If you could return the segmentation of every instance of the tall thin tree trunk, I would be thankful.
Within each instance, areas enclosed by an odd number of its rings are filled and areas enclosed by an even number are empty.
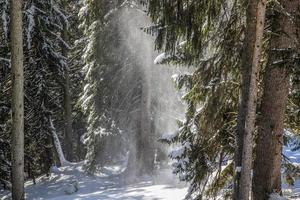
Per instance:
[[[11,56],[12,78],[12,143],[11,145],[12,147],[12,200],[20,200],[24,199],[24,79],[23,54],[22,15],[22,0],[11,0],[11,8],[10,12],[11,18]]]
[[[72,161],[73,159],[73,142],[72,137],[73,139],[72,122],[72,108],[70,92],[70,83],[69,70],[67,66],[64,72],[64,113],[65,133],[65,141],[64,141],[66,153],[67,160]]]
[[[252,137],[255,127],[256,106],[257,98],[257,82],[259,70],[259,64],[262,45],[264,26],[266,6],[266,0],[256,0],[252,1],[246,1],[247,9],[247,16],[244,49],[242,55],[242,78],[240,100],[240,105],[238,115],[237,133],[236,142],[237,147],[236,150],[236,156],[235,160],[236,172],[234,192],[234,199],[239,200],[248,200],[250,194],[252,179],[251,181],[252,159]]]
[[[272,34],[269,47],[269,58],[265,73],[264,82],[264,87],[261,108],[261,117],[258,125],[259,125],[256,150],[256,158],[254,162],[253,193],[254,200],[266,200],[272,192],[276,192],[281,193],[281,158],[283,140],[284,124],[284,120],[289,88],[289,74],[288,70],[294,66],[293,55],[296,50],[296,26],[293,19],[300,5],[300,0],[294,0],[288,1],[286,0],[281,0],[280,3],[285,13],[276,13],[272,29],[277,34]]]
[[[55,154],[56,154],[59,160],[60,167],[61,166],[65,166],[69,163],[65,158],[64,154],[61,147],[61,144],[57,135],[56,130],[53,124],[53,122],[50,116],[49,120],[50,126],[50,130],[52,135]]]
[[[69,66],[67,65],[65,66],[64,75],[64,88],[63,92],[64,92],[63,98],[64,96],[63,102],[64,100],[64,123],[65,127],[64,128],[64,132],[65,140],[64,140],[66,155],[67,160],[72,161],[74,156],[73,155],[73,142],[72,137],[73,139],[72,122],[72,105],[70,91],[70,85]],[[66,22],[64,22],[62,33],[62,38],[66,44],[67,42],[68,44],[68,28]],[[63,45],[62,43],[62,54],[67,60],[68,56],[68,50],[64,43]],[[63,1],[63,7],[65,10],[66,6],[66,2],[64,1]]]
[[[146,174],[150,174],[153,172],[154,166],[154,141],[153,134],[151,131],[151,124],[150,113],[151,105],[150,101],[149,80],[146,79],[148,78],[143,78],[142,83],[141,100],[140,121],[140,126],[139,128],[140,134],[137,139],[138,145],[138,163],[139,161],[138,175]]]

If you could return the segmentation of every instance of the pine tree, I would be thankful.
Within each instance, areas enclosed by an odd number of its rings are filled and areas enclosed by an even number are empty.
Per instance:
[[[63,24],[62,32],[61,33],[63,42],[62,43],[62,55],[66,60],[66,65],[64,68],[64,73],[63,71],[64,76],[63,91],[64,123],[65,129],[64,131],[65,145],[66,156],[69,161],[72,161],[74,156],[73,155],[73,142],[72,137],[73,139],[72,120],[72,106],[70,90],[71,86],[70,79],[70,71],[68,63],[68,47],[69,39],[68,35],[69,23],[68,21],[64,21]],[[62,2],[62,9],[65,10],[68,3],[64,0]]]
[[[23,35],[22,14],[23,2],[20,0],[12,0],[11,3],[10,17],[11,21],[10,27],[11,39],[11,51],[12,83],[12,140],[11,144],[12,150],[11,149],[12,155],[12,196],[12,200],[21,200],[25,198],[24,191],[24,74],[23,57],[24,59],[23,50]]]
[[[269,52],[267,65],[265,70],[264,79],[264,84],[263,93],[258,126],[258,132],[256,150],[256,157],[254,161],[253,192],[253,198],[257,200],[268,199],[269,195],[273,192],[281,193],[281,181],[282,151],[284,128],[285,112],[287,104],[290,85],[290,77],[291,69],[296,68],[297,47],[296,24],[297,12],[300,5],[300,1],[281,1],[272,8],[273,12],[270,21],[272,34],[269,43],[268,52]],[[284,13],[290,13],[288,15]]]
[[[113,88],[118,78],[115,74],[120,74],[122,67],[120,60],[124,59],[116,47],[120,45],[117,27],[115,21],[115,17],[121,7],[125,5],[122,0],[114,2],[103,0],[85,0],[80,11],[81,26],[85,35],[86,46],[83,51],[83,56],[85,65],[83,68],[85,76],[85,86],[80,103],[87,117],[87,123],[88,125],[87,132],[84,136],[84,141],[87,146],[86,165],[86,169],[91,173],[100,168],[109,160],[109,155],[106,148],[111,144],[107,143],[120,131],[118,126],[114,117],[115,113],[114,103],[115,95]]]
[[[258,87],[258,80],[260,68],[260,62],[264,29],[266,6],[266,1],[262,1],[246,1],[245,4],[247,6],[246,11],[246,28],[245,33],[244,46],[242,55],[241,80],[240,105],[239,106],[237,121],[236,152],[235,164],[236,172],[234,199],[245,200],[249,199],[252,182],[251,178],[252,164],[252,147],[253,141],[252,137],[254,133],[255,127],[256,110]]]
[[[191,183],[187,197],[191,197],[199,199],[205,199],[217,195],[219,190],[229,186],[233,173],[233,164],[229,163],[223,171],[221,167],[223,162],[233,155],[234,147],[233,143],[236,125],[236,113],[238,102],[238,84],[239,68],[241,64],[240,54],[242,48],[241,43],[243,36],[243,31],[245,8],[239,1],[234,1],[231,5],[221,1],[168,1],[164,2],[154,1],[149,1],[149,13],[155,25],[145,30],[157,33],[156,42],[157,48],[165,51],[163,61],[178,64],[197,66],[193,73],[174,77],[177,86],[185,91],[183,99],[187,104],[186,116],[184,121],[179,122],[179,130],[175,135],[162,139],[166,142],[178,144],[182,146],[170,154],[171,158],[175,160],[174,167],[174,172],[179,174],[180,179]],[[216,181],[209,182],[210,178]]]
[[[79,162],[85,158],[86,150],[85,146],[82,142],[81,138],[86,132],[86,128],[87,126],[86,121],[86,117],[83,113],[82,107],[78,102],[81,96],[84,86],[84,74],[82,68],[84,65],[82,57],[82,50],[85,44],[83,35],[82,30],[78,28],[78,24],[80,24],[79,16],[78,15],[80,8],[80,0],[69,2],[68,3],[66,10],[69,16],[68,18],[69,22],[68,31],[69,40],[68,44],[73,44],[69,50],[68,62],[70,81],[70,91],[72,106],[72,115],[73,137],[75,138],[74,149],[76,153],[74,155],[74,159]]]
[[[143,73],[142,66],[135,57],[134,50],[127,47],[122,40],[127,37],[123,35],[130,37],[126,31],[122,31],[123,24],[121,17],[125,12],[128,15],[132,14],[132,9],[128,8],[131,2],[121,1],[115,3],[103,1],[84,1],[81,11],[82,26],[87,37],[85,41],[89,42],[84,50],[84,57],[86,65],[84,69],[86,75],[85,80],[86,84],[81,101],[84,110],[88,117],[88,121],[89,127],[84,139],[87,145],[87,170],[93,172],[98,169],[112,159],[111,152],[117,152],[116,154],[125,154],[128,150],[130,151],[127,175],[131,177],[145,173],[151,173],[154,166],[154,150],[152,144],[154,139],[151,134],[151,117],[148,109],[151,102],[149,94],[149,85],[146,81]]]
[[[55,157],[53,154],[52,137],[50,129],[49,116],[57,122],[58,127],[62,127],[61,121],[62,84],[62,73],[64,66],[64,59],[60,52],[60,46],[62,42],[60,36],[55,34],[60,33],[62,23],[66,18],[63,11],[57,1],[33,1],[24,2],[24,13],[23,17],[24,25],[24,72],[25,80],[24,84],[25,100],[25,170],[29,176],[24,178],[34,178],[34,176],[41,174],[48,173],[50,167],[55,161]],[[8,23],[10,20],[8,15],[9,1],[1,1],[1,6],[5,9],[1,9],[1,14],[3,21],[1,19],[1,39],[3,46],[0,51],[1,55],[1,65],[3,65],[1,76],[1,94],[10,96],[11,88],[10,82],[11,76],[8,70],[10,63],[10,49],[6,44],[10,41]],[[11,107],[3,107],[1,113],[1,124],[3,124],[1,134],[1,139],[5,139],[5,144],[10,135],[10,130],[11,122],[8,117]],[[10,161],[7,157],[10,153],[9,149],[0,146],[4,156],[3,160]],[[0,98],[4,105],[9,105],[9,98]],[[9,182],[9,179],[4,180]]]
[[[25,6],[26,12],[26,23],[25,27],[26,37],[26,65],[25,69],[26,73],[25,92],[26,96],[25,107],[25,127],[27,135],[27,141],[26,152],[38,152],[36,155],[28,154],[28,160],[33,172],[38,171],[37,169],[43,169],[42,172],[48,172],[52,164],[58,161],[55,157],[52,141],[50,118],[54,120],[58,127],[65,127],[62,123],[62,104],[63,72],[66,65],[66,58],[62,55],[61,48],[61,44],[67,45],[59,35],[63,29],[63,24],[68,22],[63,10],[58,1],[45,1],[34,0],[27,1]],[[35,149],[39,151],[33,151]]]

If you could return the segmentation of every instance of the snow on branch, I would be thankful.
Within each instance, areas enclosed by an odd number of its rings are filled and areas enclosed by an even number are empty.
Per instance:
[[[30,49],[31,47],[32,37],[31,35],[33,31],[33,29],[35,25],[34,17],[35,11],[35,6],[32,4],[29,9],[28,9],[26,13],[27,13],[28,25],[26,30],[27,36],[27,48]]]
[[[159,55],[155,58],[154,63],[154,64],[158,65],[156,64],[161,64],[165,63],[165,61],[171,58],[171,56],[166,54],[167,53],[163,53]]]
[[[3,7],[3,10],[1,18],[3,22],[1,23],[3,23],[3,27],[5,39],[9,38],[8,37],[8,30],[9,16],[7,12],[8,10],[8,0],[5,0]]]
[[[66,160],[62,150],[61,144],[57,135],[55,127],[54,127],[52,119],[50,117],[50,126],[51,130],[54,143],[56,149],[60,162],[61,166],[65,166],[70,164],[70,162]]]
[[[11,60],[9,59],[0,57],[0,61],[5,61],[3,62],[11,63]]]

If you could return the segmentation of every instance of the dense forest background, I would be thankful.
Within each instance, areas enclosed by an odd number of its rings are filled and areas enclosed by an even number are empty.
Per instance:
[[[108,166],[123,166],[118,173],[125,184],[132,184],[145,175],[154,176],[157,171],[170,167],[181,181],[187,183],[189,187],[185,199],[208,199],[263,200],[285,196],[283,185],[297,185],[299,174],[299,164],[292,161],[285,148],[292,152],[299,150],[300,110],[299,23],[300,0],[227,0],[65,0],[0,0],[0,180],[3,190],[12,191],[12,200],[25,199],[24,182],[31,181],[36,185],[36,179],[42,176],[51,177],[54,167],[81,166],[84,173],[94,175],[104,173]]]

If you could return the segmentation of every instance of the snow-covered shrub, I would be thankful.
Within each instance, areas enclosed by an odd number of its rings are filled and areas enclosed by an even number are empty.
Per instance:
[[[66,184],[64,191],[65,193],[70,195],[78,191],[79,189],[79,185],[77,180],[74,180],[70,182],[71,183]]]

